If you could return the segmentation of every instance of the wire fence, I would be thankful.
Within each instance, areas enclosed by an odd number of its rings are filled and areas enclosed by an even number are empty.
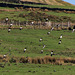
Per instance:
[[[1,22],[0,20],[0,27],[3,26],[10,26],[10,24],[13,24],[15,26],[23,26],[33,28],[35,29],[36,27],[40,29],[41,28],[45,28],[46,29],[47,28],[48,29],[52,27],[55,27],[57,30],[60,26],[60,28],[66,28],[73,27],[75,24],[75,23],[72,23],[68,21],[69,22],[50,22],[52,21],[44,22],[39,21],[37,22],[30,22],[26,21],[22,22],[18,21],[6,21],[2,20]]]

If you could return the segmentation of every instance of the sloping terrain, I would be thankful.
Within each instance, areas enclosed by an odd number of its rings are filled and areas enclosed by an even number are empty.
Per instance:
[[[26,20],[31,21],[37,21],[37,18],[41,21],[44,22],[46,17],[47,18],[48,18],[49,21],[54,21],[59,22],[64,21],[62,22],[66,21],[65,22],[70,20],[71,22],[75,22],[75,16],[74,18],[75,10],[75,6],[71,4],[61,0],[15,0],[17,2],[14,2],[14,0],[12,0],[7,1],[3,0],[3,2],[1,2],[1,0],[0,1],[0,8],[1,6],[0,10],[1,14],[0,12],[0,20],[4,20],[6,18],[4,17],[9,17],[10,19],[18,21],[19,19],[22,23],[22,21],[28,21]],[[37,17],[35,16],[33,15],[39,15]],[[43,16],[44,12],[46,15]],[[41,17],[40,15],[41,13]],[[7,7],[9,8],[6,8]],[[12,12],[14,13],[11,13]]]
[[[19,1],[26,2],[30,2],[39,3],[51,5],[63,5],[67,4],[68,5],[73,5],[71,4],[61,0],[21,0]]]

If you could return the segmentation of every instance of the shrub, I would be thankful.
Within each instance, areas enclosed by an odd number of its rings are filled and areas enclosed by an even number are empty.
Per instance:
[[[12,58],[8,61],[11,63],[16,63],[16,59],[14,58]]]
[[[70,28],[69,26],[68,30],[72,30],[71,26]]]
[[[3,57],[4,56],[0,55],[0,59],[3,59]]]
[[[8,60],[4,58],[2,61],[3,62],[8,62]]]
[[[21,63],[27,63],[28,61],[29,60],[24,57],[21,57],[20,60]]]

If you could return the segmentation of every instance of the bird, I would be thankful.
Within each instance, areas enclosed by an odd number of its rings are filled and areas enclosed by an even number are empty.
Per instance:
[[[22,30],[22,26],[18,29]]]
[[[46,45],[43,45],[43,47],[44,49]]]
[[[34,23],[35,22],[31,22],[32,26]]]
[[[8,20],[9,20],[7,16],[5,20],[6,24],[7,24]]]
[[[43,39],[41,38],[39,39],[40,43]]]
[[[72,34],[75,30],[74,28],[72,31]]]
[[[12,31],[11,30],[11,28],[8,28],[8,32]]]
[[[60,40],[58,44],[61,44],[61,40]]]
[[[13,25],[11,22],[10,27]]]
[[[62,39],[62,33],[59,38],[60,39]]]
[[[43,53],[43,50],[41,50],[41,53]]]
[[[75,26],[74,24],[72,32],[74,32],[75,30]]]
[[[51,29],[51,32],[54,28],[53,26]]]
[[[25,47],[24,51],[25,53],[27,49]]]
[[[47,35],[51,34],[50,33],[50,32],[51,31],[47,32]]]
[[[46,21],[48,21],[48,18],[46,18]]]
[[[5,54],[4,53],[3,58],[6,58],[7,55]]]
[[[51,51],[51,57],[53,55],[53,51]]]

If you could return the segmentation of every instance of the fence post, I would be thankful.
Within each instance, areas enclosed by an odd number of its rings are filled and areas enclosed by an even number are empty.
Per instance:
[[[41,25],[41,20],[39,24],[39,30]]]
[[[68,27],[70,27],[70,22],[68,20]]]
[[[62,21],[61,28],[63,28],[63,23]]]
[[[19,21],[19,27],[20,25],[20,19]]]
[[[17,26],[17,21],[16,24]]]

